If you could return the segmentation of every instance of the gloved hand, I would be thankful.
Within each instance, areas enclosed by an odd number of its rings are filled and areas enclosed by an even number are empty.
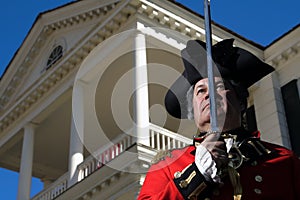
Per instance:
[[[218,133],[208,134],[207,136],[203,141],[201,144],[196,147],[195,162],[196,165],[199,170],[206,179],[208,181],[218,182],[220,183],[221,181],[220,176],[219,178],[217,171],[228,165],[228,156],[227,152],[226,144],[222,138],[220,138],[220,134]]]
[[[209,134],[203,141],[201,144],[202,145],[209,151],[213,158],[213,159],[216,163],[218,169],[220,169],[228,165],[228,156],[227,152],[226,144],[223,138],[221,136],[220,138],[220,133],[212,133],[214,134]]]

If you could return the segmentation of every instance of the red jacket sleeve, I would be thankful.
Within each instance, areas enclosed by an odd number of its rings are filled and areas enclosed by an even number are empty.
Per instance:
[[[181,194],[174,183],[173,179],[167,172],[166,174],[165,168],[158,170],[154,169],[157,167],[151,167],[148,173],[147,174],[138,198],[138,200],[168,200],[172,199],[177,200],[183,200],[183,198]]]
[[[141,199],[164,200],[162,199],[168,200],[173,199],[171,200],[176,200],[189,199],[192,197],[197,197],[207,188],[208,184],[203,176],[197,168],[194,162],[193,162],[180,171],[176,171],[175,176],[170,167],[168,166],[162,168],[158,168],[159,164],[151,167],[149,172],[148,172],[142,188],[138,199],[141,200]]]

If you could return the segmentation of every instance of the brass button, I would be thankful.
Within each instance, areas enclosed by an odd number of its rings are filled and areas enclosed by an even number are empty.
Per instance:
[[[262,176],[259,175],[255,176],[256,183],[257,182],[262,182],[263,179]]]
[[[192,200],[197,200],[197,196],[193,195],[193,196],[188,199]]]
[[[250,164],[253,166],[257,166],[257,161],[254,161]]]
[[[201,143],[199,142],[195,142],[195,147],[199,146]]]
[[[262,192],[260,189],[256,188],[255,187],[254,192],[257,194],[261,194]]]
[[[174,177],[177,178],[179,178],[181,176],[181,172],[178,171],[174,173]]]

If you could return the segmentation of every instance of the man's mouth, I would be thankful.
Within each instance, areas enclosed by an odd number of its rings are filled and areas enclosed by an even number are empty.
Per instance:
[[[202,109],[203,110],[210,109],[210,104],[208,103],[209,104],[205,104]],[[216,109],[217,109],[223,106],[221,104],[220,102],[216,102]]]
[[[210,109],[210,104],[209,103],[205,105],[204,105],[202,109],[203,111],[207,109]]]

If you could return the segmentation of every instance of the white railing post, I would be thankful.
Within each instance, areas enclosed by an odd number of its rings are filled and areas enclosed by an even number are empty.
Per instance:
[[[160,136],[159,138],[160,134],[159,134],[156,132],[155,131],[156,139],[156,146],[158,150],[162,149],[160,147]]]

